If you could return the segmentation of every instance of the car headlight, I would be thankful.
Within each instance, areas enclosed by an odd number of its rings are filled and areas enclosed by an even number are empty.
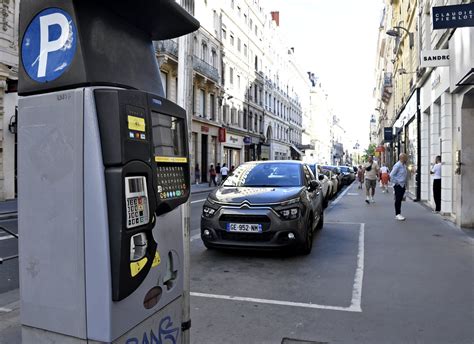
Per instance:
[[[296,219],[299,215],[299,208],[289,208],[291,209],[287,209],[281,210],[279,212],[280,216],[284,218],[285,220],[289,220]]]
[[[285,206],[299,203],[301,199],[299,198],[301,197],[296,197],[298,198],[289,199],[291,200],[284,201],[280,203],[281,206]]]
[[[204,206],[203,209],[203,216],[206,217],[210,218],[213,217],[216,211],[216,209],[206,206]]]

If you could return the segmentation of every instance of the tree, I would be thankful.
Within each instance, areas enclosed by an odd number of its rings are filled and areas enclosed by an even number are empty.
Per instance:
[[[376,151],[376,145],[374,144],[369,144],[368,148],[364,150],[365,154],[364,152],[363,159],[367,162],[368,156],[374,156]]]

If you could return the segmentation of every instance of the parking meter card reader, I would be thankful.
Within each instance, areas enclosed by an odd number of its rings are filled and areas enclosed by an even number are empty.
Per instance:
[[[141,176],[139,177],[125,177],[125,192],[127,212],[127,228],[132,228],[149,223],[149,210],[148,195],[146,187],[146,178]]]

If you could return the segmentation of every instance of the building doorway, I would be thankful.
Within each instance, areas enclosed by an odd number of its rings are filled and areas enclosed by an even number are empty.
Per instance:
[[[208,182],[208,168],[209,170],[208,161],[208,135],[202,134],[201,141],[201,178],[202,182]]]
[[[458,158],[456,152],[454,157],[455,169],[460,167],[461,179],[461,186],[460,190],[461,204],[461,211],[459,215],[459,225],[468,228],[474,228],[474,151],[474,135],[471,134],[474,132],[474,89],[472,89],[464,95],[461,112],[462,122],[462,140],[461,151]]]

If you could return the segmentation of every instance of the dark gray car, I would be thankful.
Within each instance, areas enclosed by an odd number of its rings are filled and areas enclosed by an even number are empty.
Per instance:
[[[298,161],[267,161],[263,162],[250,162],[240,165],[226,180],[219,188],[211,193],[204,204],[201,220],[201,237],[206,247],[227,248],[272,249],[293,248],[304,254],[310,254],[312,247],[314,229],[322,229],[324,220],[323,205],[323,196],[320,185],[307,165]]]

